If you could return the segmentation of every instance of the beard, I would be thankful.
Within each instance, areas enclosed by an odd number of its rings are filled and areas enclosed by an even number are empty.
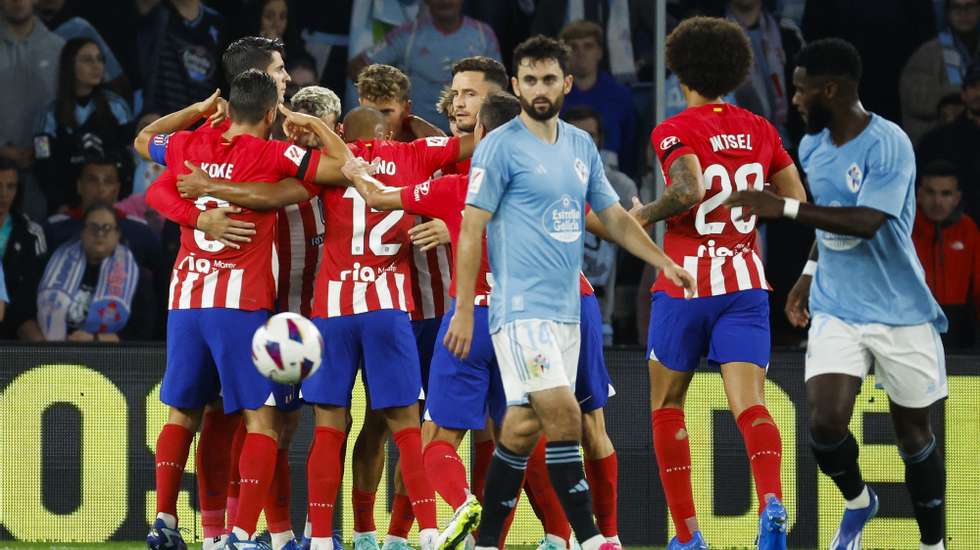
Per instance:
[[[805,130],[807,134],[817,134],[829,126],[832,116],[829,110],[818,104],[814,103],[807,111],[807,116],[805,122]]]
[[[468,121],[464,122],[458,118],[455,119],[456,128],[461,132],[468,134],[474,133],[476,126],[476,117],[472,117],[472,122]]]
[[[524,96],[519,96],[519,100],[523,111],[527,113],[532,118],[538,121],[545,121],[553,118],[558,115],[563,105],[564,95],[559,95],[557,101],[553,102],[546,99],[547,103],[547,108],[543,111],[539,110],[539,107],[526,100]]]

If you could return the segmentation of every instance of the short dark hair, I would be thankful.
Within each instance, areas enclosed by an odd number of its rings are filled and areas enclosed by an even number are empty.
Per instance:
[[[677,76],[681,83],[703,96],[711,99],[723,96],[738,88],[748,76],[752,63],[752,49],[748,37],[738,24],[721,18],[697,16],[684,20],[667,36],[665,53],[667,67]]]
[[[259,123],[271,109],[275,108],[278,102],[278,93],[275,81],[266,73],[256,69],[248,69],[234,78],[232,82],[229,98],[229,114],[232,120],[239,123],[254,124]]]
[[[6,171],[10,170],[18,172],[18,167],[16,163],[12,160],[6,157],[0,157],[0,171]]]
[[[962,106],[963,102],[961,93],[957,92],[954,92],[949,94],[944,95],[939,101],[937,105],[937,111],[947,106],[955,105]]]
[[[277,38],[268,38],[257,36],[246,36],[231,43],[222,55],[222,63],[226,80],[230,83],[240,74],[249,69],[256,69],[264,72],[271,62],[273,52],[278,52],[284,56],[284,43]]]
[[[521,106],[519,100],[514,96],[508,92],[500,91],[488,94],[481,106],[479,113],[479,119],[486,132],[490,132],[508,122],[518,116],[521,111]]]
[[[502,63],[494,59],[483,56],[472,56],[461,59],[452,66],[452,75],[454,76],[461,72],[473,71],[482,73],[486,81],[495,83],[503,89],[507,89],[509,80],[506,70]]]
[[[951,177],[956,180],[958,190],[960,186],[957,166],[952,162],[945,159],[936,159],[925,164],[919,172],[919,183],[921,184],[926,178],[935,177]]]
[[[841,77],[859,82],[862,75],[862,61],[858,50],[848,41],[838,38],[826,38],[807,43],[798,54],[796,60],[797,66],[806,69],[808,76],[822,76]]]
[[[110,204],[105,202],[100,201],[96,201],[88,206],[84,211],[82,217],[82,221],[87,220],[89,216],[93,213],[97,211],[103,210],[107,211],[112,214],[115,219],[116,215],[116,211],[114,207]],[[117,225],[118,227],[118,220]]]
[[[513,69],[516,75],[520,64],[525,58],[535,62],[543,60],[556,60],[564,74],[568,74],[568,67],[571,51],[567,45],[553,38],[542,35],[537,35],[529,38],[519,44],[515,49],[513,55]]]
[[[600,116],[592,107],[582,104],[584,105],[577,105],[569,108],[560,117],[567,122],[572,123],[584,120],[593,119],[596,121],[600,134],[603,132],[602,121]]]

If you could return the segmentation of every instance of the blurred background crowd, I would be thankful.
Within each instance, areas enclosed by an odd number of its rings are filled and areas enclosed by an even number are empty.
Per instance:
[[[511,51],[523,39],[538,33],[562,38],[573,50],[574,89],[565,101],[563,117],[594,135],[612,182],[627,208],[634,195],[646,202],[656,197],[656,166],[648,141],[654,122],[655,0],[0,0],[0,249],[6,293],[0,340],[162,340],[170,269],[179,245],[177,228],[146,207],[144,192],[162,168],[136,158],[130,147],[136,132],[157,118],[204,98],[223,84],[219,58],[227,43],[247,34],[281,38],[286,45],[286,67],[292,79],[286,96],[315,83],[335,91],[346,110],[358,103],[352,78],[372,62],[395,65],[411,78],[412,112],[447,131],[447,119],[435,109],[441,90],[451,81],[451,63],[464,56],[483,55],[499,59],[510,69]],[[980,307],[980,236],[974,221],[980,213],[980,0],[667,0],[667,31],[692,14],[728,17],[742,25],[751,40],[755,62],[749,78],[728,100],[769,119],[779,129],[787,149],[794,153],[804,128],[792,104],[794,55],[805,42],[833,35],[851,41],[862,54],[865,69],[860,92],[866,108],[902,125],[917,150],[919,207],[913,237],[930,286],[952,321],[947,348],[975,348]],[[637,344],[645,340],[652,272],[610,244],[591,239],[586,246],[585,269],[604,305],[607,344]],[[799,346],[806,335],[786,324],[782,311],[786,294],[803,267],[813,233],[790,223],[772,222],[761,227],[767,272],[773,288],[772,315],[776,345]],[[59,330],[52,330],[45,296],[69,280],[81,291],[71,308],[57,308]],[[125,321],[98,304],[120,281],[133,303]],[[677,79],[667,75],[665,111],[668,117],[685,108]],[[114,330],[90,331],[91,324],[108,323]],[[99,202],[114,205],[114,211],[88,207]]]

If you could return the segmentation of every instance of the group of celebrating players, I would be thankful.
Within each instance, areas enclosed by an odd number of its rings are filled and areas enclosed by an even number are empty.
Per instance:
[[[181,227],[181,247],[171,276],[166,368],[160,398],[171,410],[156,445],[157,513],[146,542],[151,549],[184,549],[175,506],[193,435],[201,429],[196,457],[204,548],[335,549],[341,541],[333,526],[351,420],[351,392],[359,369],[371,405],[353,451],[354,549],[378,549],[373,512],[389,433],[399,450],[398,478],[385,550],[406,550],[408,532],[416,520],[422,549],[501,548],[522,488],[544,526],[546,549],[614,550],[620,546],[616,522],[617,462],[601,410],[613,392],[602,356],[601,315],[581,266],[583,229],[609,239],[657,268],[648,341],[653,439],[659,472],[676,534],[668,549],[708,548],[697,522],[690,481],[691,458],[683,410],[686,391],[702,356],[720,367],[732,413],[743,436],[759,500],[759,549],[785,548],[790,521],[781,500],[779,430],[765,406],[763,387],[770,354],[768,286],[756,239],[757,217],[786,217],[819,228],[812,259],[791,294],[787,314],[802,327],[813,317],[806,368],[811,444],[821,470],[833,479],[847,501],[832,549],[859,549],[862,529],[878,509],[877,496],[862,482],[849,422],[855,396],[872,363],[888,394],[924,549],[942,548],[944,470],[929,423],[929,405],[947,395],[939,332],[946,322],[926,286],[910,240],[915,158],[900,128],[862,109],[856,93],[861,61],[851,45],[839,40],[817,41],[803,50],[794,78],[796,104],[809,126],[799,152],[816,204],[809,204],[797,169],[770,122],[720,100],[743,81],[752,63],[751,46],[740,27],[722,19],[694,18],[683,22],[667,39],[667,62],[682,84],[689,109],[657,126],[650,138],[669,187],[659,199],[626,212],[610,186],[592,138],[557,117],[572,85],[566,45],[539,35],[515,48],[512,79],[495,60],[479,57],[458,60],[445,104],[454,136],[446,137],[409,113],[408,78],[392,66],[371,65],[358,77],[359,103],[337,126],[336,114],[291,110],[283,104],[287,75],[279,42],[251,36],[231,44],[222,59],[231,90],[226,101],[215,95],[152,123],[135,139],[138,153],[168,167],[147,193],[148,204]],[[251,366],[249,341],[274,310],[310,316],[325,341],[322,367],[298,386],[276,385]],[[290,522],[288,449],[304,402],[314,409],[315,430],[307,461],[308,517],[305,534],[297,541]],[[457,449],[469,429],[476,445],[471,484]],[[666,252],[652,242],[643,225],[667,219]],[[440,532],[436,516],[436,493],[455,510]],[[255,540],[258,518],[264,510],[271,541]]]

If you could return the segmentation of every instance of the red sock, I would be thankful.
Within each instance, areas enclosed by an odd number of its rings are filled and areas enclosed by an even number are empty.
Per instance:
[[[764,405],[755,405],[742,412],[737,419],[737,424],[742,434],[752,471],[760,504],[760,514],[766,505],[765,496],[771,494],[782,500],[780,475],[781,453],[781,438],[778,428]]]
[[[334,508],[341,481],[341,470],[340,451],[346,438],[346,434],[328,427],[316,427],[314,439],[307,462],[308,468],[308,517],[312,527],[312,537],[323,538],[332,537]]]
[[[423,462],[428,479],[435,490],[454,510],[458,508],[466,501],[468,489],[465,467],[452,444],[447,441],[436,440],[429,443],[425,448],[423,455]]]
[[[684,411],[676,408],[661,408],[653,411],[652,416],[653,441],[662,485],[674,525],[680,542],[687,542],[693,537],[687,523],[688,518],[696,517],[691,484],[691,462],[690,449],[684,419]]]
[[[264,503],[264,511],[269,533],[280,533],[292,530],[290,514],[291,483],[288,450],[279,448],[277,454],[275,472]]]
[[[225,512],[231,465],[231,456],[228,450],[235,436],[240,419],[239,414],[226,415],[220,410],[211,410],[204,414],[196,455],[196,464],[198,495],[201,512],[201,520],[205,538],[212,538],[222,535],[225,527]]]
[[[366,492],[353,487],[352,492],[352,507],[354,518],[354,531],[358,533],[367,533],[376,531],[376,527],[373,513],[376,500],[376,492]]]
[[[617,517],[618,479],[618,460],[615,452],[604,458],[596,460],[589,460],[585,462],[586,476],[592,492],[593,508],[598,528],[604,537],[610,538],[618,535]]]
[[[474,461],[471,476],[471,482],[472,492],[482,504],[483,501],[486,475],[489,468],[495,447],[495,444],[493,440],[478,441],[474,446]]]
[[[405,539],[408,535],[415,520],[415,516],[410,498],[406,495],[396,493],[393,500],[389,526],[388,535]]]
[[[559,537],[567,542],[571,537],[571,527],[566,517],[560,501],[551,483],[545,459],[546,439],[542,436],[529,458],[525,478],[525,491],[535,511],[542,523],[545,533]]]
[[[239,465],[242,447],[244,443],[247,432],[244,421],[240,417],[229,451],[229,460],[230,464],[226,506],[227,510],[227,529],[229,532],[234,525],[237,514],[240,490],[240,482]]]
[[[243,530],[251,536],[255,534],[258,518],[261,512],[275,474],[278,450],[277,442],[270,436],[264,434],[251,432],[246,435],[239,463],[240,481],[240,491],[238,511],[234,526]]]
[[[155,459],[155,467],[157,498],[157,513],[165,513],[176,517],[176,504],[182,478],[194,434],[183,426],[168,423],[164,425],[157,439]]]
[[[412,502],[412,509],[418,521],[420,529],[437,528],[435,494],[427,478],[422,459],[421,448],[421,428],[405,428],[392,435],[399,450],[399,458],[402,477],[406,490]]]

